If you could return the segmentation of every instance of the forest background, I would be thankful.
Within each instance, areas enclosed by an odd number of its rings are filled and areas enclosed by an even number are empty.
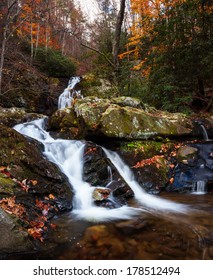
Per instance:
[[[6,107],[8,101],[14,93],[19,94],[24,73],[20,74],[20,69],[25,69],[34,74],[44,75],[49,79],[69,78],[73,75],[88,75],[83,82],[84,89],[100,84],[103,79],[109,83],[112,89],[107,95],[125,95],[139,98],[150,106],[173,112],[196,113],[204,113],[212,111],[213,97],[212,75],[213,71],[213,3],[209,0],[119,0],[96,0],[98,9],[93,19],[87,16],[79,2],[72,0],[1,0],[0,8],[0,105]]]

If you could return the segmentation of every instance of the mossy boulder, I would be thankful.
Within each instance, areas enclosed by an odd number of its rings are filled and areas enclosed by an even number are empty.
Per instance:
[[[77,117],[76,113],[72,107],[71,107],[63,109],[59,110],[58,110],[49,118],[47,128],[51,133],[53,137],[71,139],[79,139],[83,137],[82,135],[83,135],[84,128],[81,124],[81,119]]]
[[[46,232],[51,230],[49,221],[56,215],[72,209],[72,194],[71,187],[66,177],[61,172],[58,167],[44,158],[42,154],[43,149],[43,145],[34,140],[25,137],[13,129],[0,125],[0,179],[0,251],[10,253],[19,252],[19,247],[21,252],[28,251],[31,240],[34,240],[30,234],[34,231],[30,228],[41,221],[45,223],[45,227],[41,229],[42,233],[46,234],[44,228],[46,228]],[[17,241],[13,249],[13,240],[9,240],[9,237]],[[8,238],[4,236],[11,230]],[[22,213],[16,209],[24,209]],[[4,222],[1,217],[6,217]],[[10,206],[8,213],[3,212],[8,210]],[[16,234],[17,236],[13,238]]]
[[[155,139],[160,136],[165,137],[176,137],[190,135],[193,129],[192,121],[183,114],[174,114],[157,110],[153,108],[150,109],[139,100],[135,98],[123,97],[108,99],[102,99],[90,96],[80,100],[76,100],[72,108],[61,110],[53,115],[50,119],[49,124],[49,130],[55,130],[62,131],[68,127],[72,127],[78,125],[78,129],[82,131],[81,135],[82,137],[95,136],[120,139],[122,138],[130,140],[133,139]],[[65,116],[70,120],[65,125],[63,119]]]
[[[130,107],[129,106],[123,107],[116,105],[110,105],[107,109],[103,114],[101,120],[101,131],[105,136],[115,138],[138,139],[147,139],[154,138],[157,136],[169,136],[167,137],[186,135],[190,133],[192,128],[192,124],[185,116],[178,114],[169,114],[165,112],[158,112],[154,114],[145,112],[144,110]]]
[[[13,107],[11,108],[4,108],[0,107],[0,124],[2,124],[6,126],[12,127],[17,124],[29,121],[31,121],[45,116],[40,114],[34,113],[30,113],[26,112],[26,110],[22,108]]]
[[[121,97],[116,97],[111,99],[112,103],[114,103],[122,107],[126,107],[127,106],[135,108],[139,108],[144,109],[145,107],[145,106],[140,99],[135,98],[126,96],[119,96]]]
[[[10,171],[11,175],[21,181],[25,179],[33,180],[37,179],[37,184],[29,189],[28,193],[33,193],[37,195],[41,195],[52,194],[58,196],[58,200],[59,204],[62,203],[64,208],[67,209],[71,207],[71,199],[72,195],[71,192],[70,187],[66,179],[57,166],[50,162],[49,162],[43,157],[42,152],[43,146],[36,141],[28,139],[23,136],[14,130],[4,126],[0,124],[0,140],[1,144],[0,149],[0,164],[3,166],[10,166]]]
[[[74,106],[74,109],[77,115],[82,117],[85,123],[89,129],[93,129],[94,130],[100,122],[102,117],[102,115],[107,109],[110,105],[110,100],[106,99],[102,99],[95,97],[86,97],[86,98],[79,100],[78,100]]]

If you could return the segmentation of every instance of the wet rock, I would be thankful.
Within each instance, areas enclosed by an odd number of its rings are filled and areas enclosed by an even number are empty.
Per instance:
[[[23,203],[27,203],[27,197],[35,199],[38,197],[42,198],[51,194],[57,198],[55,202],[57,211],[66,210],[71,209],[72,193],[66,177],[61,172],[58,167],[44,158],[42,154],[42,145],[37,142],[37,141],[26,138],[14,130],[4,126],[0,125],[0,140],[1,144],[0,149],[0,165],[3,166],[10,167],[10,176],[15,178],[21,182],[26,179],[29,183],[29,188],[27,193],[21,190],[20,185],[18,188],[14,188],[11,180],[1,175],[0,182],[2,182],[0,195],[9,194],[13,194],[17,196],[17,199],[23,197]],[[36,183],[33,184],[29,182],[35,182],[36,179]]]
[[[177,164],[172,174],[172,184],[169,184],[166,189],[169,191],[186,192],[190,192],[200,190],[204,191],[209,189],[211,192],[211,183],[213,179],[213,161],[210,156],[212,149],[212,143],[207,141],[202,143],[193,143],[189,146],[184,146],[180,148],[177,154],[176,163]]]
[[[168,162],[167,158],[170,153],[173,144],[168,143],[166,146],[163,142],[147,141],[130,141],[132,142],[122,143],[120,147],[116,148],[116,150],[131,169],[134,175],[135,179],[140,185],[143,190],[150,194],[159,194],[162,189],[168,181],[169,162]]]
[[[111,209],[118,208],[122,206],[122,204],[120,204],[114,200],[113,201],[109,199],[104,199],[106,200],[99,201],[95,201],[95,205],[101,207],[108,208],[106,209]]]
[[[83,179],[87,182],[94,186],[98,186],[104,187],[111,190],[112,194],[116,199],[117,203],[112,202],[108,203],[108,205],[117,207],[122,205],[126,203],[128,199],[134,196],[134,193],[124,180],[120,175],[117,170],[111,162],[106,156],[102,148],[99,146],[91,142],[88,142],[85,149],[84,158]]]
[[[177,160],[181,163],[186,164],[192,166],[196,165],[198,157],[198,149],[194,147],[188,146],[182,146],[178,149],[177,154]]]
[[[107,188],[96,187],[93,192],[92,195],[93,200],[96,201],[102,201],[108,199],[109,196],[111,192],[111,190]]]
[[[213,246],[210,246],[208,249],[209,254],[212,259],[213,257]]]
[[[4,166],[11,166],[10,172],[15,178],[30,179],[38,179],[38,184],[29,189],[38,194],[44,194],[53,191],[53,193],[62,193],[66,190],[66,195],[71,192],[65,178],[59,170],[53,163],[49,162],[43,157],[42,152],[42,145],[35,140],[33,140],[26,138],[14,130],[1,125],[0,126],[0,139],[1,143],[0,152],[0,164]],[[39,188],[39,184],[41,184]]]
[[[43,115],[34,113],[30,113],[26,112],[26,110],[22,108],[18,108],[14,107],[10,108],[4,108],[0,107],[0,124],[2,124],[6,126],[12,127],[17,124],[25,122],[30,121],[44,117],[46,117]]]
[[[105,155],[101,147],[91,142],[88,142],[85,148],[84,158],[83,179],[88,182],[93,186],[105,186],[109,183],[110,179],[109,169],[110,163],[105,156]]]
[[[112,193],[114,197],[118,197],[121,201],[122,198],[123,200],[128,199],[134,197],[134,193],[130,187],[127,184],[124,180],[118,179],[118,181],[113,181],[107,186],[113,190],[113,192]]]
[[[27,232],[23,230],[22,231],[19,224],[18,224],[16,219],[12,216],[8,214],[3,210],[0,207],[0,250],[1,254],[4,253],[22,253],[27,251],[31,251],[35,248],[34,247],[31,241],[29,240]]]
[[[36,141],[25,137],[14,130],[0,124],[0,164],[1,168],[0,175],[0,201],[1,199],[0,210],[10,206],[13,207],[9,214],[2,214],[2,217],[6,215],[6,226],[0,218],[0,252],[2,247],[8,253],[20,250],[27,251],[31,239],[30,235],[34,235],[34,225],[41,223],[45,225],[41,230],[43,239],[47,234],[49,224],[49,220],[55,216],[61,213],[72,209],[72,192],[68,180],[61,172],[58,167],[44,158],[42,154],[43,146]],[[16,209],[24,209],[20,214],[16,214]],[[18,216],[15,220],[13,216]],[[8,226],[8,230],[3,228]],[[11,234],[6,232],[11,230]],[[13,246],[13,242],[18,243]],[[3,245],[5,242],[5,248]]]
[[[1,173],[0,174],[0,196],[5,196],[9,195],[10,196],[14,195],[14,188],[16,185],[16,184],[12,179],[7,177],[5,174]]]
[[[117,229],[126,235],[131,234],[138,232],[140,232],[148,226],[149,224],[147,220],[139,219],[136,220],[126,221],[118,223],[115,225]]]

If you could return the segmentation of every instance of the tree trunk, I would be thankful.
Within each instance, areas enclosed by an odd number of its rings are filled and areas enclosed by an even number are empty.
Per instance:
[[[2,49],[1,52],[0,68],[0,96],[2,93],[2,84],[3,70],[4,64],[5,52],[6,48],[7,36],[7,28],[4,29],[2,44],[1,49]]]
[[[120,0],[120,9],[117,18],[116,22],[115,33],[113,43],[113,51],[112,49],[113,55],[113,62],[115,66],[115,71],[118,71],[119,66],[119,62],[118,58],[120,43],[121,30],[124,17],[125,10],[125,6],[126,0]]]

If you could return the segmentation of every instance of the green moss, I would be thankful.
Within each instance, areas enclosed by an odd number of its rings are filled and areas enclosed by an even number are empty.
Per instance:
[[[150,141],[144,141],[136,140],[138,141],[124,142],[123,142],[121,146],[121,150],[125,152],[130,152],[136,154],[140,154],[144,157],[142,158],[148,158],[161,153],[162,146],[163,144],[162,142]]]
[[[16,185],[16,183],[10,178],[9,178],[5,175],[1,173],[0,174],[0,186],[5,187],[12,187]]]
[[[75,126],[73,127],[78,127],[78,123],[79,125],[77,117],[74,111],[71,110],[70,113],[65,115],[62,119],[60,123],[60,127],[71,127]]]
[[[9,178],[5,175],[1,173],[0,174],[0,195],[13,195],[13,189],[16,185],[16,184],[13,180]]]

